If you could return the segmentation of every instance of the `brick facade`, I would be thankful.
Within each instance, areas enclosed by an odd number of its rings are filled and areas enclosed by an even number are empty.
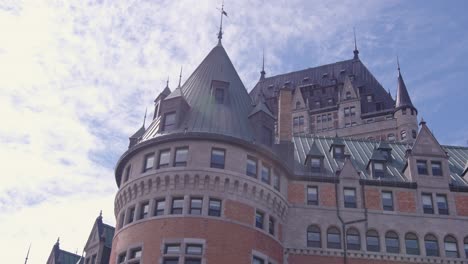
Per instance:
[[[381,202],[380,191],[377,189],[371,188],[369,188],[365,190],[365,194],[366,206],[368,209],[379,210],[383,207],[381,207]]]
[[[460,216],[468,216],[468,195],[455,195],[455,202],[457,214]]]
[[[406,191],[397,191],[396,194],[396,199],[399,212],[414,213],[416,212],[416,203],[415,196],[414,192]]]

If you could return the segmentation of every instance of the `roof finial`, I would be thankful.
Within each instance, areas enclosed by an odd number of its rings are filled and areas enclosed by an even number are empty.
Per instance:
[[[178,87],[182,87],[181,86],[182,73],[183,67],[181,66],[179,78],[179,82]]]
[[[27,263],[29,256],[31,245],[31,243],[30,243],[27,253],[25,260],[25,264],[27,264]]]
[[[222,29],[223,15],[227,16],[227,14],[224,10],[224,0],[222,3],[222,6],[220,10],[221,14],[220,21],[220,26],[218,36],[218,45],[221,45],[221,41],[223,33]]]
[[[358,59],[359,58],[358,56],[359,52],[357,46],[356,34],[355,27],[353,27],[354,39],[354,45],[355,47],[353,52],[354,54],[354,59]]]
[[[102,210],[100,210],[99,218],[100,217],[102,217]],[[146,116],[146,110],[145,112],[145,116]],[[145,118],[145,119],[146,119],[147,118]]]
[[[166,84],[166,88],[169,88],[169,75],[167,78]]]
[[[143,123],[143,127],[145,127],[145,123],[147,114],[147,108],[146,106],[144,117]],[[100,216],[102,216],[102,211],[101,209]]]
[[[260,73],[261,73],[260,80],[263,80],[265,78],[265,74],[266,74],[264,66],[265,66],[265,61],[264,50],[263,48],[262,63],[262,69]]]
[[[397,54],[397,65],[398,73],[401,74],[400,69],[399,57]]]

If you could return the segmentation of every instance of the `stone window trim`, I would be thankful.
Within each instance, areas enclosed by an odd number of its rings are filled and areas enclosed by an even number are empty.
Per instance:
[[[133,264],[140,263],[141,257],[143,253],[144,249],[143,244],[139,244],[135,245],[131,245],[133,246],[124,251],[122,251],[118,254],[117,255],[116,263],[119,264]]]
[[[163,242],[160,250],[161,254],[160,263],[186,263],[190,260],[194,261],[198,261],[198,263],[205,263],[206,247],[206,242],[204,239],[192,238],[166,238],[161,242]],[[167,260],[172,260],[178,262],[164,262]],[[192,261],[187,263],[193,263]]]
[[[440,255],[439,245],[438,240],[436,236],[432,234],[426,234],[424,237],[424,244],[425,248],[426,256],[439,257]]]
[[[163,149],[159,150],[158,157],[158,162],[157,169],[166,168],[170,166],[170,161],[171,149],[167,148],[168,149]]]
[[[374,229],[369,229],[366,233],[366,247],[367,251],[374,252],[380,252],[380,237],[378,231]]]
[[[360,233],[356,228],[352,227],[351,227],[347,229],[346,236],[346,241],[347,249],[350,250],[361,250],[361,242]]]
[[[189,147],[187,146],[183,146],[181,147],[176,147],[174,156],[173,165],[175,167],[183,167],[187,166],[187,164],[189,157]]]
[[[392,253],[399,254],[400,252],[400,242],[398,233],[394,231],[390,230],[385,233],[385,242],[386,252],[388,253]]]
[[[460,256],[459,252],[458,251],[458,243],[456,238],[455,237],[455,236],[449,234],[444,237],[444,249],[445,255],[446,257],[455,258],[459,258]],[[468,254],[466,257],[468,258]]]
[[[213,147],[211,150],[211,152],[210,167],[213,168],[224,169],[225,167],[226,153],[226,149]],[[220,159],[222,156],[222,162]]]
[[[306,193],[307,205],[319,205],[319,193],[318,186],[307,186],[306,189]]]

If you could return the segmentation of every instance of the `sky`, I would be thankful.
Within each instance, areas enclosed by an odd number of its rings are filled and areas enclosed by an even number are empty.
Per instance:
[[[28,264],[45,263],[52,248],[59,236],[61,249],[81,253],[96,217],[103,211],[104,222],[114,226],[113,202],[117,188],[113,172],[116,161],[128,146],[128,137],[142,125],[145,108],[152,117],[153,101],[169,79],[171,88],[176,88],[181,65],[183,69],[183,82],[216,44],[219,21],[219,0],[202,1],[192,0],[177,1],[51,0],[0,0],[0,156],[1,164],[0,189],[0,246],[3,262],[20,263],[24,260],[28,246],[32,244]],[[467,101],[468,97],[468,28],[468,1],[348,1],[274,0],[270,1],[226,0],[223,44],[247,89],[252,89],[259,77],[263,50],[265,54],[265,70],[269,76],[349,59],[353,56],[353,27],[355,27],[360,58],[381,84],[395,96],[397,84],[396,57],[399,56],[403,76],[414,104],[440,142],[449,145],[468,145]]]

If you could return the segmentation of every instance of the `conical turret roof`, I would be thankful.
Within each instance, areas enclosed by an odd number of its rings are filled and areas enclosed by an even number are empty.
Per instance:
[[[253,111],[252,101],[224,48],[222,45],[216,45],[180,88],[180,91],[190,108],[187,113],[183,116],[179,128],[169,133],[188,132],[202,132],[220,134],[239,138],[250,141],[254,138],[253,131],[248,121],[248,116]],[[214,97],[213,84],[221,83],[225,86],[224,99],[224,103],[217,103]],[[143,139],[147,139],[160,135],[149,127]],[[176,89],[166,100],[175,96]]]
[[[395,111],[405,107],[411,108],[415,110],[417,113],[417,110],[413,105],[409,95],[407,89],[400,71],[400,69],[398,69],[398,83],[396,100]]]

